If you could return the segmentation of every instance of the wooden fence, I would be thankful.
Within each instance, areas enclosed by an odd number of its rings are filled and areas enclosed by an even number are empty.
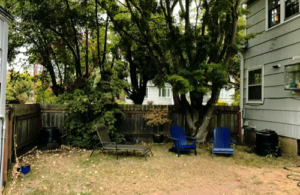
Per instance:
[[[5,185],[13,156],[14,156],[13,148],[14,144],[14,131],[17,136],[17,146],[18,152],[31,144],[35,145],[38,137],[39,132],[42,127],[49,127],[54,126],[59,128],[62,134],[64,134],[63,124],[69,115],[69,112],[63,112],[63,107],[56,107],[51,104],[37,104],[33,105],[7,105],[5,119],[6,117],[6,135],[4,153],[4,160],[3,175],[3,185]],[[165,134],[169,135],[170,126],[175,125],[179,125],[188,130],[188,128],[185,122],[185,114],[180,112],[173,106],[158,106],[136,105],[120,105],[120,109],[124,112],[124,117],[118,127],[118,132],[126,135],[134,139],[136,138],[147,141],[152,141],[151,137],[154,132],[156,132],[156,128],[147,126],[143,118],[143,114],[149,110],[155,108],[168,108],[168,117],[171,121],[170,124],[164,124],[161,130],[165,132]],[[208,129],[208,138],[212,137],[214,128],[221,126],[231,129],[233,137],[238,137],[240,134],[240,117],[238,107],[220,106],[216,106],[214,112],[214,114]]]
[[[178,125],[184,127],[188,131],[188,126],[185,121],[185,114],[180,112],[173,106],[157,106],[151,107],[153,106],[139,105],[120,105],[120,109],[125,113],[124,118],[121,125],[122,129],[119,129],[119,132],[125,134],[129,135],[133,137],[152,137],[153,132],[157,132],[155,128],[147,126],[143,118],[143,114],[147,112],[148,110],[159,107],[162,108],[169,108],[169,118],[172,122],[170,124],[166,124],[163,126],[163,130],[166,134],[170,134],[169,133],[170,126],[174,125]],[[211,122],[208,128],[208,139],[213,138],[213,130],[217,127],[226,127],[230,129],[232,133],[233,137],[238,137],[240,132],[239,125],[240,121],[239,116],[239,107],[231,106],[215,106],[214,113]]]
[[[18,145],[17,146],[17,150],[19,151],[30,144],[35,142],[38,137],[40,126],[41,125],[39,121],[40,113],[40,106],[36,104],[37,105],[6,105],[6,113],[5,117],[6,125],[6,131],[4,143],[4,158],[5,160],[3,165],[3,177],[2,179],[4,187],[7,181],[8,171],[11,167],[11,163],[14,155],[14,144]],[[14,136],[16,132],[16,143],[14,143]]]
[[[161,105],[150,106],[146,105],[119,105],[120,109],[123,111],[124,115],[120,125],[117,126],[118,132],[132,138],[138,138],[147,141],[151,141],[151,137],[153,133],[157,131],[157,127],[151,127],[147,126],[143,116],[148,110],[155,108],[168,108],[169,112],[168,116],[171,121],[170,124],[163,125],[160,130],[166,134],[170,134],[169,133],[170,126],[174,125],[178,125],[183,127],[188,130],[188,127],[185,121],[185,114],[178,111],[173,105],[169,106]],[[232,106],[215,106],[213,117],[210,124],[208,128],[208,138],[212,137],[214,129],[219,126],[226,127],[232,131],[232,134],[235,138],[239,133],[239,108]],[[54,126],[59,128],[62,134],[64,134],[63,125],[65,121],[69,114],[67,113],[63,113],[63,107],[54,107],[54,105],[48,104],[40,104],[41,110],[42,126],[47,127]]]

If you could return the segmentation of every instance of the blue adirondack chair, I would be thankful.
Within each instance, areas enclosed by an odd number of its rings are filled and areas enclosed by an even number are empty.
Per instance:
[[[227,128],[223,127],[219,127],[214,129],[214,139],[211,139],[210,142],[212,145],[212,158],[214,158],[214,153],[223,154],[232,154],[234,160],[234,147],[236,143],[236,141],[235,140],[231,140],[231,131]],[[230,146],[232,141],[233,145],[232,149]]]
[[[185,133],[183,128],[179,126],[172,126],[170,129],[171,136],[170,139],[172,139],[174,143],[174,146],[168,150],[170,151],[168,152],[177,152],[179,158],[179,152],[181,151],[185,151],[194,150],[195,154],[195,156],[197,156],[196,147],[196,140],[199,138],[189,137],[190,136],[185,136]],[[187,139],[193,140],[193,144],[192,145],[188,145],[187,143]]]

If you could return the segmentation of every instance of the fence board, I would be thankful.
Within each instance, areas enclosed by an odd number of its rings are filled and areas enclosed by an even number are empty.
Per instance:
[[[178,111],[173,105],[170,106],[164,105],[124,105],[119,105],[119,107],[124,113],[123,118],[119,127],[117,127],[117,131],[122,134],[132,135],[133,136],[138,135],[142,135],[149,136],[157,131],[156,127],[151,127],[147,126],[143,116],[145,112],[154,108],[170,108],[170,126],[174,125],[178,125],[184,127],[189,134],[189,131],[186,123],[185,122],[185,114]],[[238,107],[228,106],[216,106],[213,113],[212,119],[208,127],[208,138],[211,138],[213,134],[213,130],[218,126],[218,121],[220,122],[220,126],[226,127],[230,129],[233,135],[238,133],[238,111],[237,113]],[[48,112],[42,113],[42,126],[45,127],[51,126],[55,126],[59,128],[62,134],[64,133],[62,127],[69,114],[60,112],[64,109],[61,107],[54,107],[54,105],[48,104],[41,104],[41,109],[42,109]],[[161,131],[163,131],[166,135],[168,132],[168,124],[166,124],[161,127]]]

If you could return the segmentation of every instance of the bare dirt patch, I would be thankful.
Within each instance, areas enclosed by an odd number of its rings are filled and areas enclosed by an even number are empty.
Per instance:
[[[222,155],[215,155],[214,159],[211,158],[211,150],[210,146],[206,145],[199,146],[197,150],[199,156],[194,156],[193,152],[189,152],[182,155],[178,158],[176,154],[167,151],[173,144],[158,145],[149,144],[152,149],[154,156],[148,155],[146,162],[142,155],[137,154],[135,155],[130,151],[128,156],[125,152],[120,152],[119,161],[112,151],[96,151],[93,156],[89,158],[91,151],[86,151],[77,149],[56,154],[54,153],[43,152],[39,157],[31,160],[32,170],[28,175],[20,176],[16,184],[17,187],[12,191],[12,194],[48,195],[71,195],[84,194],[86,195],[99,194],[171,194],[177,195],[187,194],[191,195],[196,194],[207,194],[211,195],[236,194],[300,194],[300,189],[295,181],[287,179],[286,175],[292,172],[283,169],[284,166],[294,166],[300,164],[299,157],[289,157],[285,156],[277,158],[269,158],[261,157],[245,152],[245,147],[241,146],[236,146],[236,154],[234,160],[232,156]]]

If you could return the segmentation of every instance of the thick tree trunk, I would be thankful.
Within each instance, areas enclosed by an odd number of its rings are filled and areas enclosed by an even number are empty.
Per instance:
[[[208,127],[210,123],[212,118],[215,105],[217,102],[219,97],[220,91],[220,89],[217,90],[212,92],[211,98],[210,99],[207,103],[203,110],[198,110],[196,109],[192,106],[188,106],[185,110],[186,118],[186,122],[189,128],[192,132],[192,135],[195,135],[193,136],[199,139],[196,141],[201,143],[206,141],[207,136],[208,132]]]
[[[196,124],[198,124],[199,118],[199,111],[198,111],[194,109],[192,109],[186,108],[185,112],[186,118],[186,123],[187,123],[192,135],[194,135],[198,132],[198,128]]]
[[[208,131],[208,127],[211,121],[213,115],[214,107],[215,106],[211,106],[208,110],[204,117],[203,116],[202,124],[198,127],[196,136],[194,136],[198,138],[197,142],[201,142],[199,143],[205,142],[207,137]]]

